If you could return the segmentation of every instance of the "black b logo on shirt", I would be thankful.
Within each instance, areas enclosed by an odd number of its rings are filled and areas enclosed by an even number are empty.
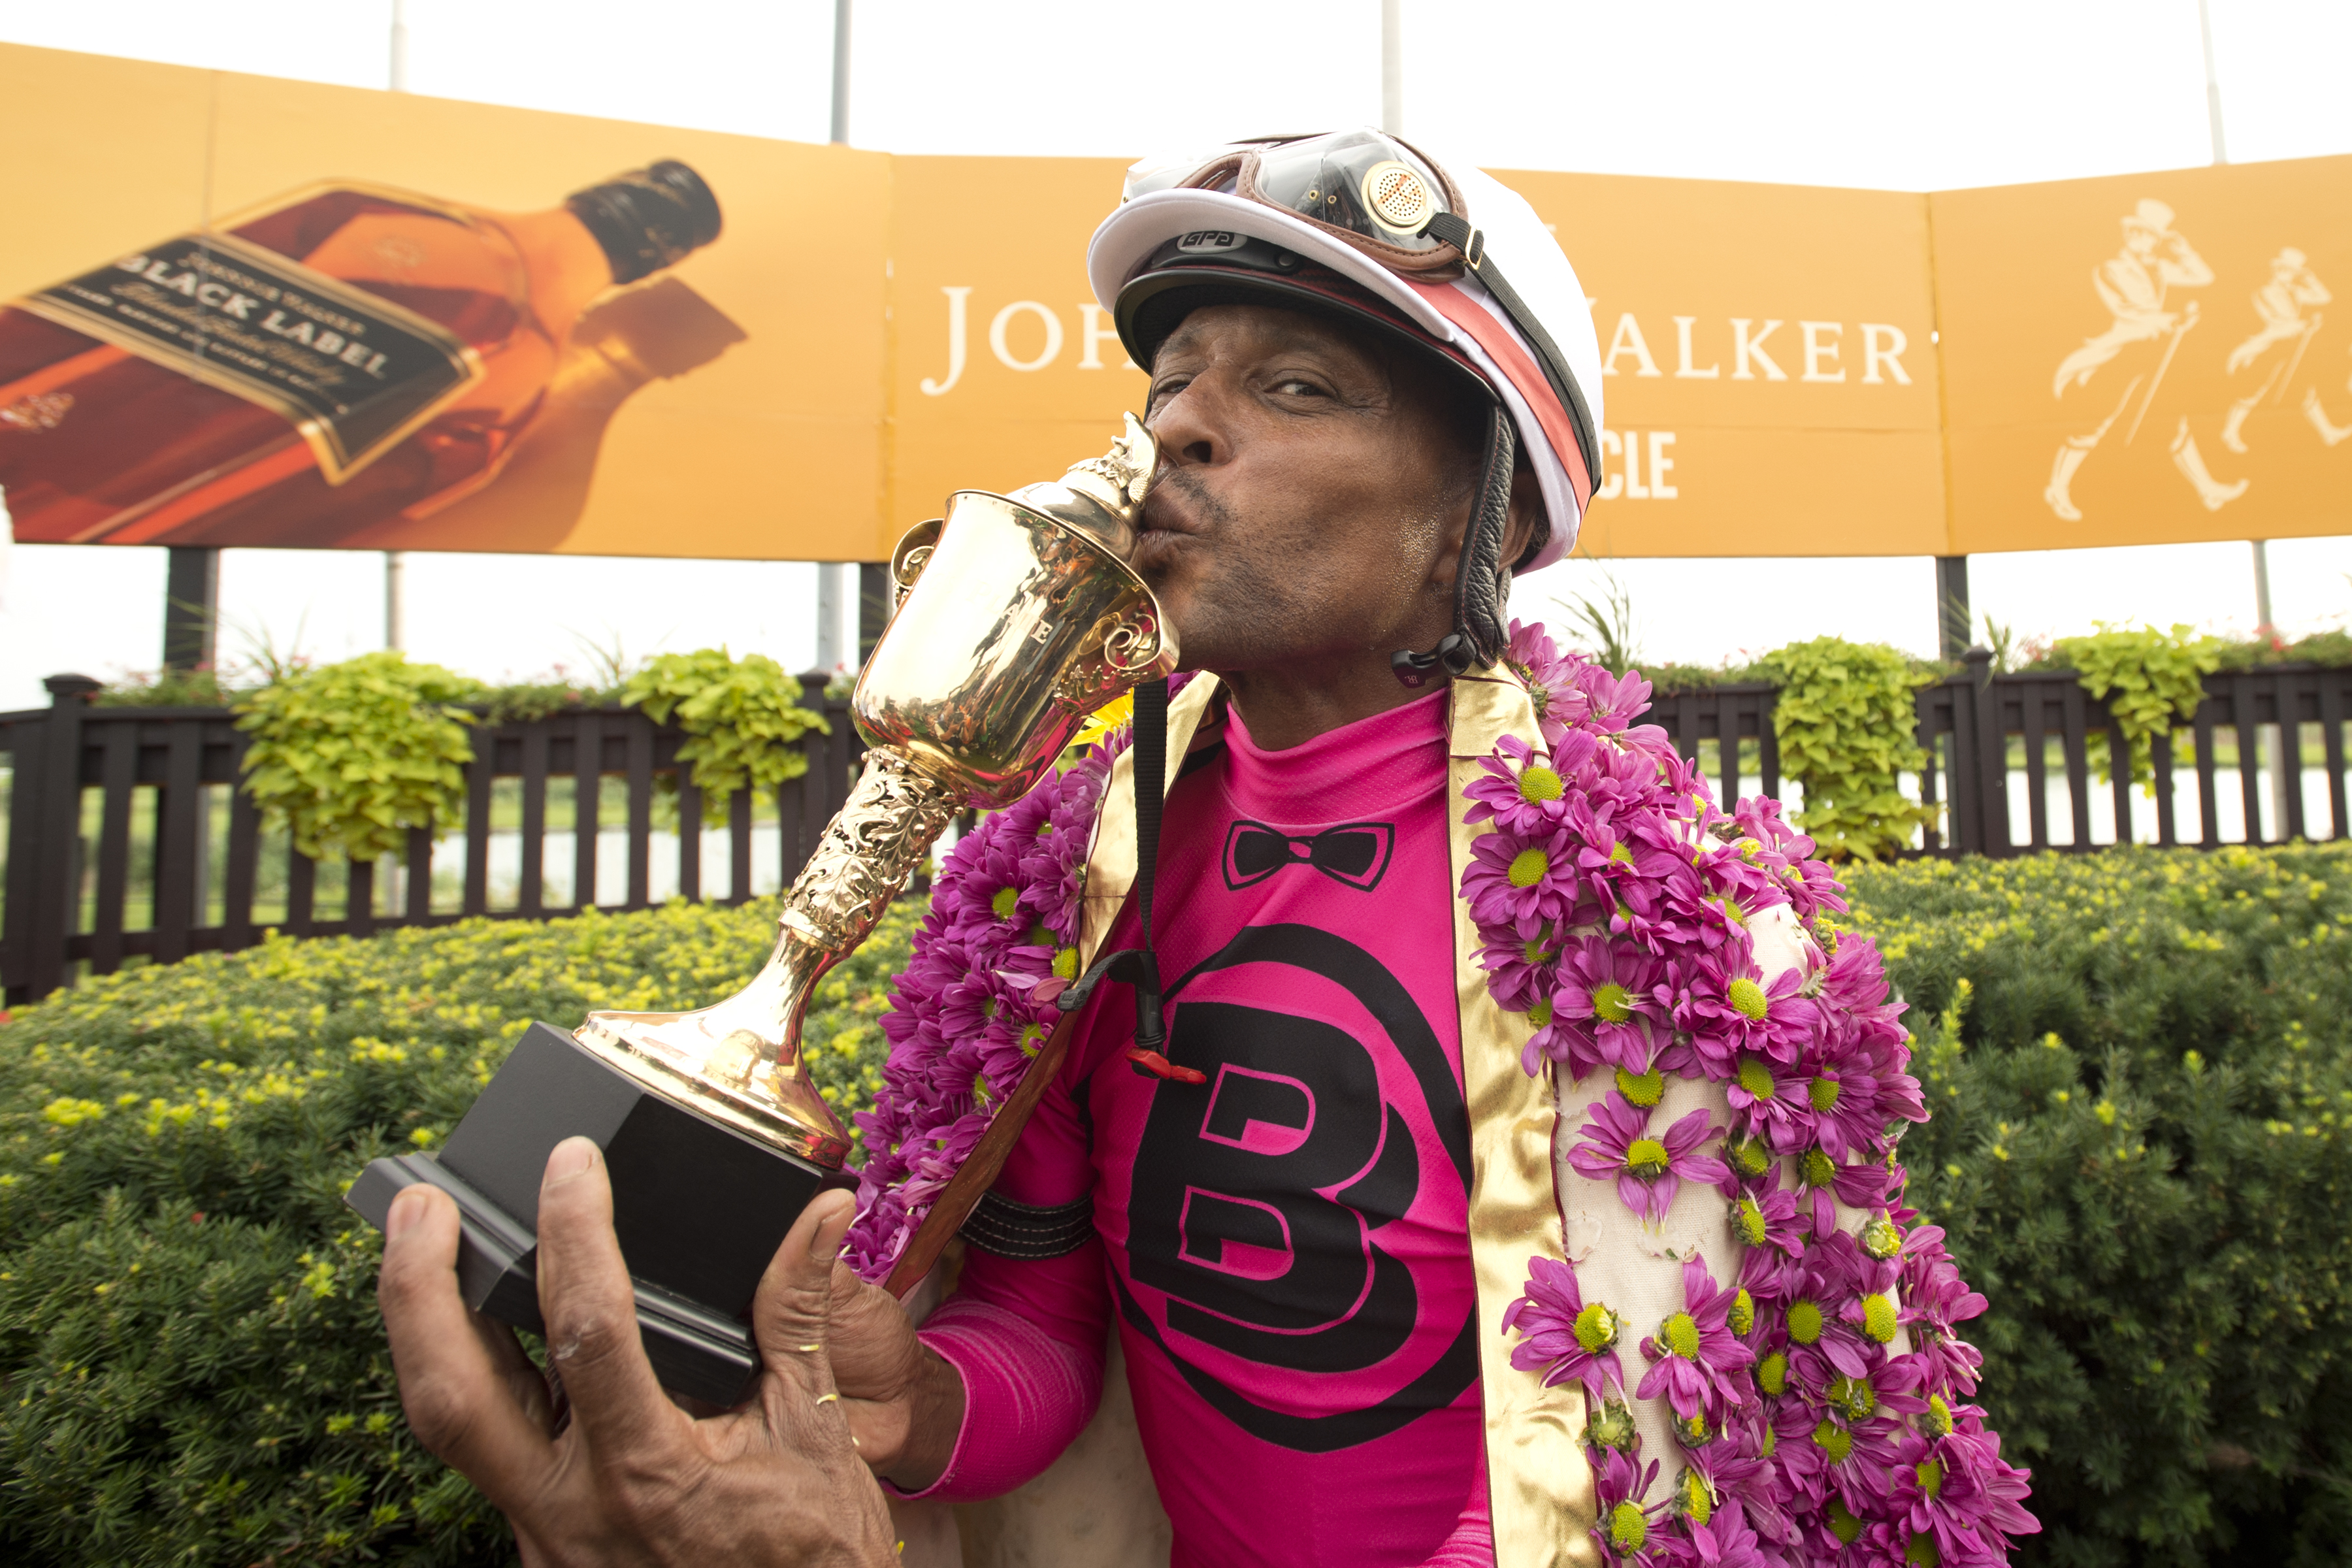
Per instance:
[[[1391,1358],[1411,1341],[1422,1306],[1409,1268],[1379,1246],[1379,1231],[1411,1210],[1426,1173],[1405,1112],[1386,1101],[1372,1053],[1355,1036],[1318,1018],[1180,994],[1203,973],[1245,963],[1285,965],[1341,985],[1376,1021],[1409,1068],[1465,1192],[1470,1184],[1466,1106],[1440,1040],[1405,987],[1370,953],[1331,932],[1298,924],[1251,927],[1168,989],[1175,1006],[1168,1058],[1207,1074],[1205,1084],[1157,1083],[1134,1163],[1129,1205],[1128,1272],[1136,1283],[1166,1293],[1166,1329],[1251,1362],[1316,1374],[1357,1373]],[[1316,1417],[1265,1408],[1188,1361],[1119,1279],[1123,1315],[1159,1345],[1201,1395],[1250,1433],[1296,1450],[1324,1452],[1369,1441],[1451,1402],[1476,1377],[1475,1304],[1445,1352],[1399,1386],[1371,1389],[1365,1407]]]

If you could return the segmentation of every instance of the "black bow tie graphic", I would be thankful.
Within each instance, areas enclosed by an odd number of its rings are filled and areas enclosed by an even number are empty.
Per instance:
[[[1258,883],[1287,866],[1305,865],[1344,885],[1368,891],[1377,886],[1389,860],[1395,833],[1391,823],[1359,823],[1338,826],[1312,835],[1293,835],[1244,818],[1231,824],[1224,847],[1223,872],[1227,887],[1235,890]]]

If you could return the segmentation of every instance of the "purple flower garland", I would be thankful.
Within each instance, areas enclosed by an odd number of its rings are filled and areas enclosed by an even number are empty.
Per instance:
[[[1612,1068],[1616,1087],[1593,1107],[1567,1158],[1654,1223],[1684,1181],[1717,1186],[1748,1249],[1728,1287],[1695,1258],[1683,1263],[1685,1306],[1638,1341],[1609,1306],[1582,1293],[1572,1267],[1539,1258],[1505,1323],[1519,1334],[1513,1364],[1585,1384],[1603,1553],[1641,1568],[1976,1567],[2007,1562],[2008,1537],[2033,1531],[2023,1472],[2005,1463],[1972,1394],[1981,1358],[1953,1330],[1987,1305],[1960,1280],[1937,1229],[1905,1205],[1892,1127],[1927,1116],[1878,953],[1868,938],[1840,933],[1822,917],[1846,910],[1841,887],[1772,800],[1744,800],[1727,816],[1660,728],[1632,723],[1648,707],[1649,685],[1558,650],[1541,627],[1514,623],[1507,659],[1529,688],[1545,749],[1506,737],[1468,790],[1470,822],[1492,821],[1463,877],[1496,1004],[1535,1023],[1523,1065],[1579,1079]],[[1089,839],[1123,731],[963,838],[947,859],[883,1026],[893,1047],[875,1108],[856,1117],[868,1152],[845,1257],[867,1279],[883,1279],[1057,1020],[1052,999],[1076,973],[1078,903]],[[1664,1396],[1673,1409],[1683,1466],[1664,1500],[1645,1500],[1660,1464],[1645,1456],[1623,1394],[1634,1354],[1643,1369],[1635,1398]],[[1811,939],[1802,970],[1764,980],[1748,927],[1759,913],[1786,904]],[[1705,1111],[1652,1129],[1667,1074],[1722,1083],[1732,1120],[1718,1129]],[[1837,1230],[1837,1204],[1872,1211],[1859,1238]]]
[[[1608,1067],[1617,1086],[1592,1107],[1566,1158],[1654,1226],[1683,1181],[1716,1185],[1747,1248],[1737,1279],[1721,1285],[1696,1258],[1683,1263],[1685,1304],[1640,1342],[1639,1398],[1663,1396],[1672,1407],[1683,1468],[1662,1501],[1645,1500],[1657,1470],[1622,1400],[1622,1320],[1560,1264],[1539,1258],[1507,1321],[1521,1336],[1513,1363],[1585,1384],[1596,1411],[1584,1436],[1600,1491],[1596,1539],[1612,1559],[1672,1568],[1875,1564],[1957,1568],[2006,1563],[2009,1537],[2039,1529],[2023,1507],[2025,1474],[2003,1462],[1971,1394],[1980,1358],[1953,1331],[1986,1305],[1961,1283],[1937,1230],[1904,1205],[1894,1129],[1927,1117],[1879,955],[1868,938],[1837,932],[1822,917],[1846,909],[1839,885],[1772,800],[1744,800],[1727,816],[1660,729],[1631,722],[1647,708],[1649,686],[1557,650],[1542,628],[1514,624],[1507,659],[1529,686],[1549,755],[1507,737],[1467,791],[1470,822],[1492,821],[1463,878],[1496,1002],[1535,1024],[1525,1066],[1577,1079]],[[1768,981],[1756,960],[1749,922],[1784,904],[1809,937],[1802,966]],[[1732,1115],[1721,1128],[1703,1110],[1654,1125],[1667,1074],[1721,1083]],[[1837,1204],[1872,1211],[1860,1239],[1837,1228]]]
[[[878,1282],[887,1276],[929,1208],[985,1131],[996,1108],[1015,1090],[1059,1016],[1052,1000],[1076,974],[1079,902],[1091,834],[1114,758],[1129,742],[1123,731],[965,836],[947,858],[882,1026],[891,1048],[874,1108],[855,1117],[866,1151],[857,1194],[859,1212],[846,1237],[844,1257],[861,1276]]]

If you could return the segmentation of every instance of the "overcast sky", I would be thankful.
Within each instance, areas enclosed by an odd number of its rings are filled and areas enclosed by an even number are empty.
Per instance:
[[[1406,130],[1486,165],[1927,190],[2179,167],[2211,159],[2196,0],[1622,4],[1404,1]],[[1245,133],[1371,121],[1380,117],[1379,0],[1187,0],[1181,7],[1034,0],[856,0],[850,140],[904,153],[1126,155]],[[531,108],[803,140],[824,140],[829,113],[832,1],[408,0],[410,90]],[[623,629],[631,653],[725,640],[803,667],[813,657],[814,571],[804,565],[410,554],[411,650],[488,678],[536,674]],[[1827,631],[1933,650],[1932,563],[1924,559],[1622,563],[1652,657],[1705,662]],[[0,0],[0,40],[373,88],[387,83],[391,0],[244,0],[231,8],[140,0],[86,6]],[[18,546],[0,594],[0,709],[41,703],[40,677],[69,668],[105,677],[155,665],[161,649],[162,550]],[[2232,162],[2352,153],[2352,5],[2341,0],[2211,0],[2214,39]],[[1977,607],[2029,633],[2086,630],[2094,618],[2252,624],[2248,547],[2231,544],[1973,558]],[[366,552],[229,551],[222,567],[227,647],[258,634],[330,658],[383,645],[383,557]],[[2273,544],[2275,615],[2289,628],[2336,623],[2352,605],[2352,538]],[[1523,586],[1519,606],[1574,589],[1596,569],[1574,562]]]

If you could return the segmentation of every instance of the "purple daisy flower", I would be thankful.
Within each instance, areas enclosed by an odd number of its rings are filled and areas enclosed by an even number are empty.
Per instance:
[[[1681,1417],[1703,1416],[1712,1425],[1719,1425],[1727,1408],[1745,1404],[1752,1397],[1746,1372],[1756,1357],[1727,1323],[1737,1290],[1718,1287],[1702,1261],[1695,1258],[1683,1263],[1685,1310],[1667,1315],[1654,1334],[1642,1341],[1641,1352],[1654,1363],[1636,1390],[1637,1398],[1664,1397]]]
[[[1694,1035],[1696,1045],[1711,1062],[1729,1062],[1742,1056],[1761,1056],[1782,1070],[1791,1069],[1816,1037],[1821,1016],[1813,1001],[1801,994],[1806,976],[1796,969],[1784,970],[1767,983],[1753,961],[1724,975],[1720,991],[1695,987],[1687,1015],[1676,1022]]]
[[[1521,1297],[1508,1306],[1501,1322],[1507,1331],[1515,1329],[1524,1337],[1512,1350],[1512,1365],[1521,1371],[1543,1370],[1545,1386],[1553,1386],[1573,1378],[1580,1383],[1591,1404],[1600,1405],[1613,1392],[1622,1397],[1625,1383],[1618,1346],[1623,1321],[1597,1300],[1589,1303],[1583,1300],[1571,1266],[1540,1256],[1530,1258],[1530,1271]]]
[[[1546,743],[1556,748],[1569,725],[1584,717],[1584,702],[1576,687],[1570,661],[1563,658],[1541,625],[1512,620],[1503,659],[1526,684]]]
[[[1547,927],[1532,936],[1521,937],[1516,931],[1481,931],[1485,941],[1479,962],[1488,975],[1488,986],[1498,1005],[1507,1012],[1530,1012],[1539,1002],[1548,1004],[1556,984],[1556,963],[1560,952],[1557,936]]]
[[[1498,832],[1481,835],[1473,845],[1471,863],[1465,870],[1461,895],[1470,902],[1473,917],[1483,932],[1515,931],[1530,937],[1549,923],[1564,923],[1574,907],[1573,842],[1565,828],[1530,838]]]
[[[1597,1519],[1591,1533],[1606,1559],[1643,1567],[1659,1561],[1658,1521],[1643,1501],[1659,1469],[1655,1460],[1642,1468],[1623,1451],[1612,1448],[1594,1467]]]
[[[1806,1247],[1798,1225],[1798,1209],[1794,1194],[1776,1184],[1742,1184],[1732,1189],[1730,1219],[1733,1230],[1750,1249],[1771,1247],[1791,1258],[1803,1257]]]
[[[1655,961],[1603,938],[1581,938],[1571,941],[1559,957],[1550,1024],[1558,1047],[1549,1054],[1569,1067],[1570,1080],[1580,1079],[1600,1064],[1612,1064],[1636,1074],[1649,1070],[1651,1049],[1643,1021],[1664,1023],[1654,993],[1664,971]]]
[[[1593,1180],[1614,1180],[1621,1201],[1653,1228],[1662,1224],[1684,1179],[1714,1184],[1726,1177],[1721,1161],[1696,1152],[1716,1131],[1705,1109],[1693,1110],[1655,1139],[1648,1135],[1649,1112],[1632,1106],[1619,1091],[1591,1104],[1579,1143],[1569,1152],[1569,1163],[1580,1173]]]
[[[1757,1141],[1775,1154],[1790,1152],[1801,1146],[1808,1127],[1802,1108],[1801,1083],[1786,1075],[1769,1058],[1759,1055],[1742,1054],[1736,1057],[1725,1097],[1736,1115],[1735,1129],[1744,1137]]]
[[[1528,839],[1548,834],[1561,824],[1565,812],[1568,784],[1562,773],[1517,737],[1507,735],[1499,740],[1497,754],[1479,761],[1484,775],[1465,786],[1464,795],[1471,804],[1464,816],[1471,824],[1492,819],[1497,830]]]
[[[2039,1532],[2039,1521],[2022,1506],[2030,1494],[2030,1473],[2000,1459],[1999,1436],[1983,1428],[1979,1411],[1965,1406],[1953,1428],[1940,1436],[1913,1435],[1906,1441],[1895,1468],[1894,1501],[1909,1531],[1931,1534],[1949,1562],[1994,1564],[2006,1562],[2010,1538]]]
[[[1662,1558],[1675,1568],[1770,1568],[1756,1532],[1748,1527],[1741,1501],[1735,1499],[1706,1509],[1706,1517],[1686,1510],[1684,1517],[1685,1534],[1667,1536]]]

